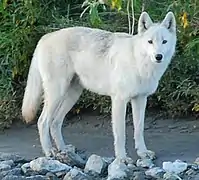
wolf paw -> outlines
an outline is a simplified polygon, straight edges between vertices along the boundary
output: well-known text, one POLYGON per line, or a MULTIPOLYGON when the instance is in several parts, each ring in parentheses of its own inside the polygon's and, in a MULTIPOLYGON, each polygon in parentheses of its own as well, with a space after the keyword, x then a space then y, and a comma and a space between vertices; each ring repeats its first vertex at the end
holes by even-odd
POLYGON ((126 165, 131 164, 133 164, 133 162, 132 158, 128 157, 120 159, 120 162, 126 164, 126 165))
POLYGON ((155 152, 151 151, 152 150, 140 151, 138 150, 137 152, 138 156, 142 159, 146 159, 147 158, 152 160, 156 159, 155 152))
POLYGON ((50 150, 45 152, 45 156, 48 157, 55 157, 57 153, 57 150, 55 148, 51 148, 50 150))

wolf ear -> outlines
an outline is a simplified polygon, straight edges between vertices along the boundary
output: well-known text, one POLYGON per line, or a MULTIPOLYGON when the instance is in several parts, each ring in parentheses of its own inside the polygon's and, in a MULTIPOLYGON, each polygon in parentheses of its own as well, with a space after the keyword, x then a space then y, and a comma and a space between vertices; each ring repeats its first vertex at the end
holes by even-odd
POLYGON ((166 27, 169 31, 175 33, 176 31, 176 22, 174 14, 172 12, 168 12, 161 24, 166 27))
POLYGON ((150 17, 147 12, 142 12, 142 14, 140 16, 138 24, 138 34, 141 34, 145 32, 153 23, 150 17))

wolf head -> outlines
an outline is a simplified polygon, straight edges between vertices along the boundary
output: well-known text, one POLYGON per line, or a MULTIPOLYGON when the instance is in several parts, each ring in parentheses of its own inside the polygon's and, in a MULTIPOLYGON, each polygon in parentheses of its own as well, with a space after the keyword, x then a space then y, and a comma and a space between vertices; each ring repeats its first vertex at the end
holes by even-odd
POLYGON ((143 12, 140 17, 139 19, 138 26, 138 33, 141 37, 141 46, 144 47, 144 53, 146 53, 145 56, 149 57, 152 62, 157 63, 165 63, 170 61, 175 51, 176 41, 176 23, 174 15, 172 12, 168 12, 164 19, 161 23, 153 23, 151 19, 147 13, 143 12))

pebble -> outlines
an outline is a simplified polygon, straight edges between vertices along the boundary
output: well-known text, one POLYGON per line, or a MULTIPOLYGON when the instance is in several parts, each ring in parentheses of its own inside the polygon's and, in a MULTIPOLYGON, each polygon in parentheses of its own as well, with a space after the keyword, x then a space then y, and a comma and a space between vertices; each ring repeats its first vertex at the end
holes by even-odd
POLYGON ((107 180, 123 179, 127 178, 127 174, 128 168, 125 163, 122 162, 116 159, 108 166, 108 178, 107 180))
POLYGON ((0 172, 0 179, 1 179, 6 176, 15 175, 20 176, 21 174, 21 169, 19 168, 16 168, 12 169, 5 171, 0 172))
POLYGON ((4 161, 0 161, 0 165, 3 164, 7 165, 12 166, 14 165, 14 161, 12 160, 6 160, 4 161))
POLYGON ((90 171, 98 174, 102 174, 106 169, 108 164, 105 162, 103 158, 97 155, 93 154, 94 155, 91 155, 88 159, 87 163, 86 163, 84 171, 87 173, 90 171))
POLYGON ((3 171, 10 170, 11 168, 11 166, 6 164, 0 164, 0 172, 3 171))
MULTIPOLYGON (((31 160, 28 161, 18 155, 9 154, 5 153, 0 153, 1 157, 0 164, 0 180, 67 180, 144 180, 148 179, 167 180, 189 180, 199 180, 199 158, 193 163, 186 163, 182 161, 178 160, 172 162, 168 161, 163 163, 164 169, 160 167, 155 167, 154 163, 149 159, 139 159, 135 162, 131 159, 123 161, 112 158, 106 157, 101 157, 95 154, 92 155, 88 158, 83 159, 75 152, 75 148, 71 145, 71 149, 67 151, 68 160, 66 157, 64 161, 71 164, 71 165, 59 161, 56 157, 54 158, 40 157, 31 161, 31 160), (8 159, 9 156, 12 159, 8 159), (76 159, 74 158, 79 157, 76 159)), ((63 153, 59 153, 63 155, 63 153)))
POLYGON ((195 164, 199 165, 199 157, 197 157, 194 162, 195 164))
POLYGON ((140 167, 147 168, 151 168, 155 166, 152 160, 148 158, 144 158, 146 159, 138 159, 136 163, 137 166, 140 167))
POLYGON ((154 167, 150 169, 149 168, 146 172, 145 170, 145 174, 148 176, 151 176, 155 178, 162 178, 164 174, 165 171, 159 167, 154 167))
POLYGON ((186 171, 185 174, 187 174, 189 176, 197 173, 195 172, 197 171, 192 170, 194 169, 190 169, 186 171))
POLYGON ((138 172, 134 172, 134 175, 133 180, 145 180, 146 178, 145 174, 143 173, 145 172, 136 171, 138 172))
POLYGON ((173 173, 166 172, 163 177, 164 180, 182 180, 179 176, 173 173))
POLYGON ((74 167, 74 168, 69 171, 65 176, 63 180, 92 180, 92 178, 86 174, 81 171, 77 168, 74 167))
POLYGON ((26 177, 24 176, 10 175, 9 175, 5 177, 1 180, 26 180, 26 177))
POLYGON ((36 159, 31 161, 30 164, 30 168, 35 171, 39 172, 42 171, 51 172, 55 173, 61 171, 66 171, 68 172, 71 168, 71 167, 58 161, 59 160, 55 160, 45 157, 40 157, 36 159))
POLYGON ((179 160, 175 160, 177 161, 171 162, 172 161, 163 162, 163 168, 166 172, 178 174, 186 170, 188 166, 188 164, 179 160))

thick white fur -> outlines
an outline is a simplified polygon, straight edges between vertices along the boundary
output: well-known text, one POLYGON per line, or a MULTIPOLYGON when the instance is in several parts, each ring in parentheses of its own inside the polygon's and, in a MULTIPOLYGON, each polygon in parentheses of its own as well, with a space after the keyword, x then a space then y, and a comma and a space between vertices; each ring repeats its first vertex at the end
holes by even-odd
POLYGON ((159 81, 170 62, 175 50, 176 40, 176 24, 174 15, 169 11, 162 23, 154 24, 147 13, 143 12, 140 17, 138 27, 138 34, 134 36, 129 35, 125 33, 113 33, 97 29, 93 29, 84 27, 75 27, 63 29, 46 35, 42 37, 37 46, 33 57, 30 69, 22 107, 22 112, 24 119, 28 122, 32 121, 36 112, 42 92, 44 92, 44 107, 38 121, 38 126, 42 148, 46 156, 52 155, 53 151, 50 134, 55 141, 57 149, 61 151, 65 150, 66 146, 62 137, 61 129, 64 117, 77 101, 82 92, 83 87, 99 94, 111 96, 112 102, 112 124, 114 137, 115 157, 121 159, 126 159, 125 142, 125 121, 126 105, 128 101, 131 101, 133 112, 135 147, 140 157, 153 156, 154 152, 147 150, 143 137, 145 109, 147 101, 147 97, 156 91, 159 81), (155 58, 156 54, 162 54, 163 58, 158 64, 155 58), (167 40, 167 44, 162 44, 163 40, 167 40), (148 43, 149 39, 153 41, 153 44, 148 43))

